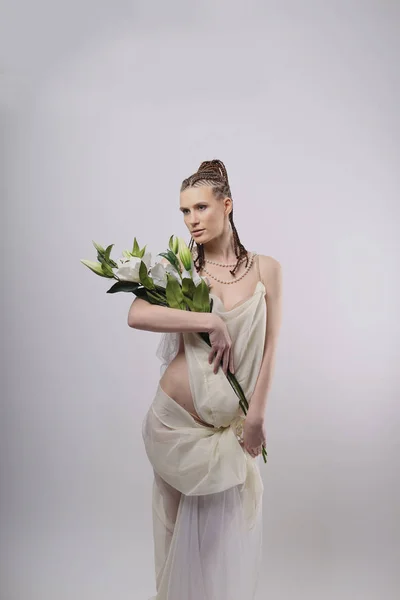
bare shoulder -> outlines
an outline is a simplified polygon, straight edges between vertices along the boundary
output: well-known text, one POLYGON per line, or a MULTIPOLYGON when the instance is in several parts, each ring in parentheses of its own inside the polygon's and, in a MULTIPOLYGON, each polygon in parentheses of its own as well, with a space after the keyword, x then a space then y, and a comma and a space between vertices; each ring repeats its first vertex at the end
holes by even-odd
POLYGON ((259 261, 260 273, 264 281, 264 275, 267 280, 272 277, 276 277, 276 274, 281 272, 282 268, 280 263, 275 257, 259 254, 259 261))
POLYGON ((274 257, 265 255, 259 254, 259 261, 260 275, 263 282, 268 292, 273 293, 280 293, 282 274, 282 267, 280 262, 274 257))

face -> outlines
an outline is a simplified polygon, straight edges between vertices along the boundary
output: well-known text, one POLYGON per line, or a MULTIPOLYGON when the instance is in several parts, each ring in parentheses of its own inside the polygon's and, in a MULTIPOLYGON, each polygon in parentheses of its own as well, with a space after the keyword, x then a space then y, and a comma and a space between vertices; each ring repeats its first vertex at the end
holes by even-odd
POLYGON ((190 187, 180 193, 180 209, 183 215, 185 224, 196 243, 204 244, 214 238, 222 235, 224 229, 227 225, 228 215, 231 210, 232 200, 228 198, 217 200, 214 195, 211 186, 204 185, 199 187, 190 187), (198 234, 195 230, 201 230, 198 234))

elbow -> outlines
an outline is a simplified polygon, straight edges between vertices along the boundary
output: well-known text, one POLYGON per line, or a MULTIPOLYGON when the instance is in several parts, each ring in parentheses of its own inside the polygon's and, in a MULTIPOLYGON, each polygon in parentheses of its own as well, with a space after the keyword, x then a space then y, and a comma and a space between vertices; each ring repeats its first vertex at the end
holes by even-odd
POLYGON ((130 328, 134 328, 136 327, 135 322, 131 315, 128 315, 127 323, 130 328))
POLYGON ((127 322, 128 326, 132 328, 137 328, 137 324, 138 320, 137 315, 137 309, 132 306, 128 313, 127 322))
POLYGON ((148 319, 147 315, 149 308, 148 303, 140 299, 136 299, 133 303, 129 311, 127 319, 127 323, 129 327, 137 329, 145 329, 147 324, 148 319))
POLYGON ((141 329, 139 316, 137 315, 137 311, 130 311, 128 315, 127 322, 127 323, 130 328, 141 329))

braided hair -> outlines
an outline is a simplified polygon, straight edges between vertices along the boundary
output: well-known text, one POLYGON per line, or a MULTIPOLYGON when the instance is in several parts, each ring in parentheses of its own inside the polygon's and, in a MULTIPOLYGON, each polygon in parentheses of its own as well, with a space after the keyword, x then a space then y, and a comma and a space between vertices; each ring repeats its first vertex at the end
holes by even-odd
MULTIPOLYGON (((212 187, 214 195, 218 200, 227 197, 232 198, 227 172, 224 163, 216 158, 212 160, 202 162, 196 173, 183 180, 180 191, 181 192, 190 187, 199 187, 205 185, 212 187)), ((234 250, 237 262, 231 273, 233 275, 244 257, 246 257, 246 268, 249 260, 247 250, 240 241, 233 219, 233 207, 229 215, 229 220, 232 228, 233 236, 234 250)), ((197 256, 194 262, 197 272, 201 270, 205 262, 203 245, 196 243, 197 249, 197 256)), ((192 251, 195 241, 192 236, 188 247, 192 251)))

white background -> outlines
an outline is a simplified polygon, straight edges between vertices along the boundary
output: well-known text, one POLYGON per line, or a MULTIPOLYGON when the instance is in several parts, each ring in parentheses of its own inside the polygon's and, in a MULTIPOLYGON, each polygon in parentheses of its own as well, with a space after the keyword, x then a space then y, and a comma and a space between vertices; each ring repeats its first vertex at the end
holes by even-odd
POLYGON ((400 4, 390 0, 199 2, 10 2, 4 4, 0 21, 2 270, 1 535, 0 600, 145 600, 155 592, 151 519, 152 471, 141 440, 141 423, 156 390, 160 365, 154 353, 161 334, 129 329, 126 319, 133 295, 104 293, 111 286, 79 263, 81 258, 96 260, 92 240, 105 245, 115 242, 114 259, 136 239, 155 255, 166 248, 171 233, 189 238, 179 209, 179 184, 205 160, 219 158, 226 163, 232 187, 235 224, 247 249, 275 257, 282 263, 284 290, 283 322, 273 387, 267 401, 266 426, 269 461, 260 465, 264 484, 264 557, 258 599, 395 600, 399 593, 400 526, 399 283, 399 42, 400 4))

